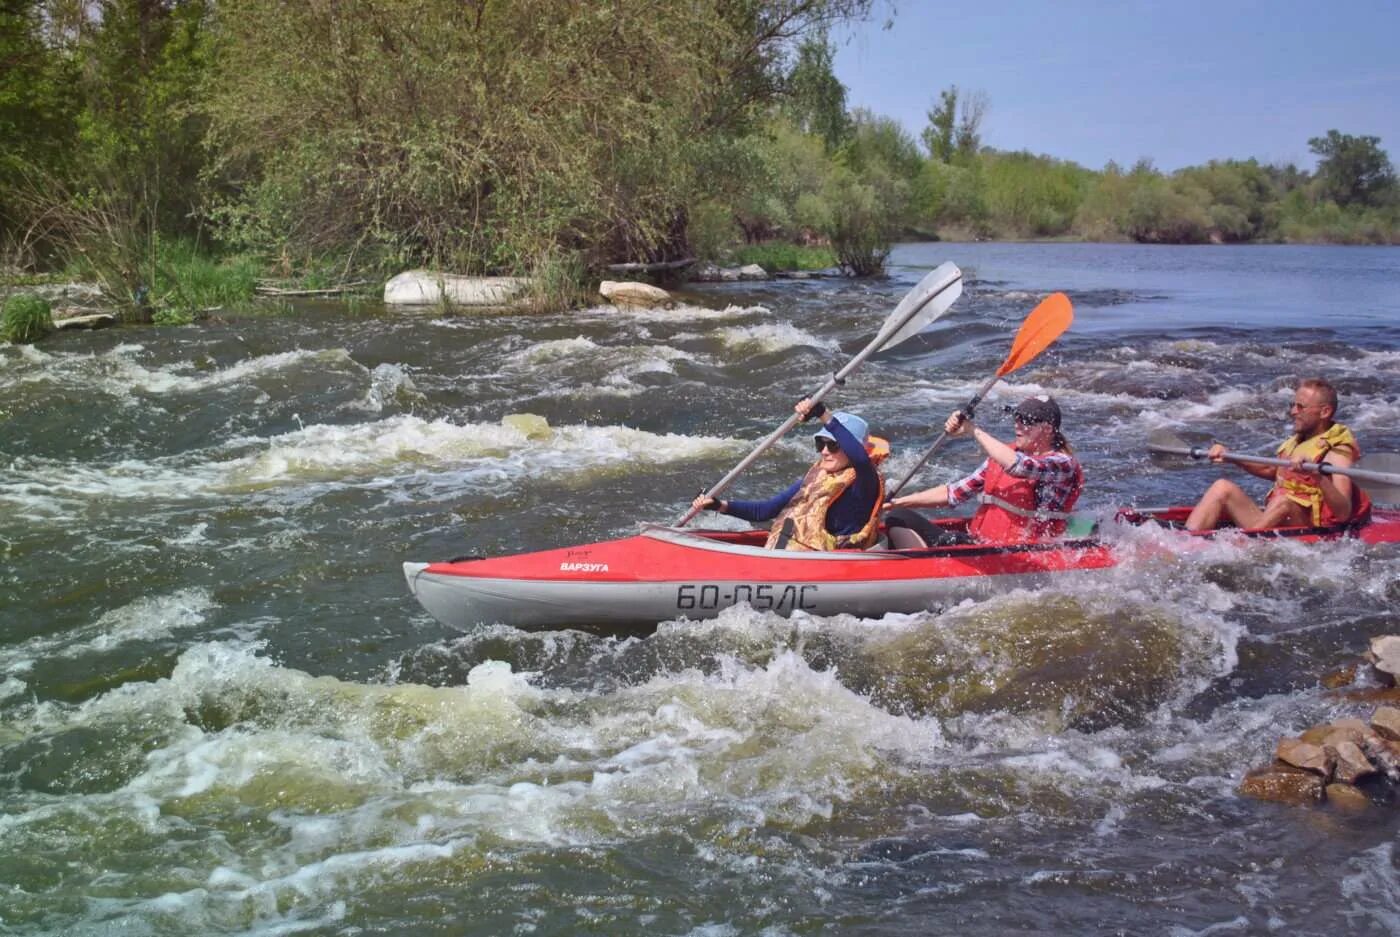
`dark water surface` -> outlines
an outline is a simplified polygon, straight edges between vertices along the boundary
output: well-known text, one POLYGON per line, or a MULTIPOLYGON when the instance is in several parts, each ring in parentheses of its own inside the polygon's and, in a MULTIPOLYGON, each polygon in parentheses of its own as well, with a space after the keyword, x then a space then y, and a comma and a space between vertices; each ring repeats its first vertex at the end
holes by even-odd
MULTIPOLYGON (((1396 811, 1380 806, 1361 818, 1243 801, 1234 792, 1243 768, 1267 761, 1279 736, 1362 708, 1325 696, 1317 677, 1358 654, 1370 634, 1400 631, 1395 550, 1218 542, 1193 551, 1153 550, 1115 570, 916 615, 783 619, 742 606, 709 623, 668 622, 644 641, 488 628, 463 637, 438 626, 407 595, 399 563, 600 540, 674 517, 867 339, 922 273, 948 259, 969 274, 965 297, 928 332, 869 362, 836 398, 896 443, 891 476, 901 477, 953 409, 996 369, 1025 313, 1049 290, 1069 291, 1077 322, 1055 347, 993 392, 993 404, 1052 391, 1091 479, 1083 507, 1191 501, 1217 473, 1208 467, 1152 467, 1142 449, 1152 429, 1198 430, 1241 447, 1271 447, 1283 434, 1294 379, 1322 373, 1342 389, 1342 414, 1371 452, 1400 452, 1400 249, 933 244, 897 248, 890 279, 693 287, 676 310, 626 313, 603 307, 558 316, 458 318, 304 304, 292 317, 233 317, 192 327, 57 335, 36 348, 0 347, 0 928, 15 934, 801 934, 1204 933, 1385 934, 1400 932, 1396 811)), ((799 433, 738 481, 736 496, 765 496, 797 477, 811 453, 799 433)), ((935 485, 976 464, 972 447, 945 447, 919 481, 935 485)), ((1170 544, 1170 535, 1145 531, 1120 536, 1170 544)))

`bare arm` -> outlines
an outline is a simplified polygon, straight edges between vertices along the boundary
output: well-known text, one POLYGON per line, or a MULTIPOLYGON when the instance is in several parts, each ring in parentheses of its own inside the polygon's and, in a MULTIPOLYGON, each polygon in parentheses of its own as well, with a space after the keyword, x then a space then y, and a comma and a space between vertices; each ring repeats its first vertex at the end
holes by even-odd
MULTIPOLYGON (((1350 477, 1342 475, 1317 473, 1317 482, 1322 495, 1330 510, 1336 517, 1349 519, 1352 513, 1353 481, 1350 477)), ((1323 456, 1322 462, 1341 468, 1347 468, 1354 464, 1354 460, 1339 450, 1332 450, 1323 456)), ((1300 463, 1303 459, 1298 459, 1295 463, 1300 463)))
POLYGON ((1013 447, 999 440, 976 424, 971 418, 967 417, 960 411, 956 411, 945 421, 945 430, 949 436, 956 438, 970 437, 975 440, 991 460, 995 462, 1003 468, 1009 468, 1016 460, 1016 453, 1013 447))
MULTIPOLYGON (((1277 467, 1250 463, 1236 463, 1238 467, 1251 474, 1272 481, 1276 481, 1277 467)), ((1218 463, 1226 461, 1223 455, 1229 451, 1223 444, 1214 443, 1207 452, 1210 461, 1218 463)))
POLYGON ((885 504, 885 508, 898 507, 916 508, 925 507, 945 507, 948 503, 948 487, 946 484, 907 495, 902 495, 885 504))

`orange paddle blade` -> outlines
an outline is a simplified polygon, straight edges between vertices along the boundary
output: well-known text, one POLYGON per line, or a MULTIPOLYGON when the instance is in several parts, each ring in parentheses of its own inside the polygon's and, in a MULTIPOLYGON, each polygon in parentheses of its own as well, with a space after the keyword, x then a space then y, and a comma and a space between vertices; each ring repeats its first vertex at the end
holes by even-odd
POLYGON ((1073 319, 1072 303, 1062 291, 1049 296, 1037 305, 1027 317, 1019 330, 1008 355, 996 374, 1001 377, 1018 369, 1034 359, 1068 329, 1073 319))

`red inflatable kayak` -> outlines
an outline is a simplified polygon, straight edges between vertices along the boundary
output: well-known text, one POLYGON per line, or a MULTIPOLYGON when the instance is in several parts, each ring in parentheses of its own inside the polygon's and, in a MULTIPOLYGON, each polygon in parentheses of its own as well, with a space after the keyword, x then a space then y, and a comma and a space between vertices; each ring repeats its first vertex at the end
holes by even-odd
MULTIPOLYGON (((492 558, 466 558, 448 562, 403 564, 409 587, 422 606, 444 624, 465 630, 481 624, 502 623, 528 630, 574 628, 591 631, 648 633, 658 622, 679 618, 706 619, 733 605, 747 603, 757 610, 789 614, 799 610, 821 616, 847 613, 865 617, 929 609, 1018 588, 1035 588, 1059 572, 1105 569, 1118 563, 1112 543, 1091 530, 1084 536, 1030 544, 984 544, 901 550, 806 552, 765 550, 766 531, 709 531, 650 526, 635 536, 578 546, 492 558)), ((1400 510, 1376 510, 1368 521, 1337 526, 1184 534, 1183 540, 1227 534, 1255 538, 1290 538, 1306 542, 1352 537, 1368 543, 1400 543, 1400 510)), ((1129 524, 1157 523, 1179 528, 1189 507, 1119 511, 1115 521, 1129 524)))

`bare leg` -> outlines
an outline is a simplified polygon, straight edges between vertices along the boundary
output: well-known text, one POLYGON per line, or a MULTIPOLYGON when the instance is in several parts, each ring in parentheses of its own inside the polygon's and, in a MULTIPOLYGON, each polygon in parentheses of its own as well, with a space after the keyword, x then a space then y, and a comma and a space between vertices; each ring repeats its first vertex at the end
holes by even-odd
POLYGON ((1218 479, 1207 491, 1187 518, 1186 527, 1189 531, 1212 530, 1218 525, 1223 517, 1244 528, 1260 526, 1265 514, 1237 484, 1225 479, 1218 479))
POLYGON ((1277 496, 1268 502, 1263 512, 1259 526, 1270 528, 1290 526, 1312 526, 1312 516, 1310 510, 1283 496, 1277 496))

